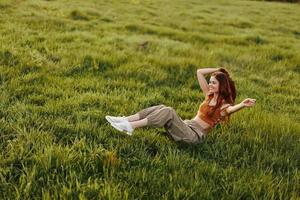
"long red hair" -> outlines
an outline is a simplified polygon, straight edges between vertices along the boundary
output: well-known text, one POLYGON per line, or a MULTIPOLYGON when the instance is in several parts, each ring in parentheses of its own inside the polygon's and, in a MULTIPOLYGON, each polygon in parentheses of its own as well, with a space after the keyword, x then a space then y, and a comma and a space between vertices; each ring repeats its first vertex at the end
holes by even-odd
MULTIPOLYGON (((213 107, 209 113, 208 111, 208 116, 210 116, 218 109, 220 109, 223 104, 228 104, 233 105, 235 101, 236 97, 236 90, 234 82, 231 78, 229 74, 225 69, 221 68, 219 71, 212 73, 211 77, 212 76, 213 76, 218 80, 219 84, 219 94, 217 99, 216 106, 213 107)), ((213 98, 213 94, 209 94, 206 99, 206 103, 210 103, 208 102, 213 98)), ((227 118, 226 122, 228 120, 227 118)))

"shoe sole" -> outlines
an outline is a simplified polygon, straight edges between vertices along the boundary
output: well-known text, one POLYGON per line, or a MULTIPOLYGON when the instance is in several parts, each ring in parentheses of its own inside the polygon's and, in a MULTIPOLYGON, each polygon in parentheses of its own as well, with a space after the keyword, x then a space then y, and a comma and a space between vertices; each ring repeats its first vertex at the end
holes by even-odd
POLYGON ((133 133, 129 132, 126 131, 127 134, 131 136, 133 135, 131 134, 133 133))
POLYGON ((120 128, 113 123, 111 123, 111 127, 112 126, 119 131, 123 132, 123 129, 120 128))
POLYGON ((109 116, 105 116, 105 119, 110 123, 114 123, 110 118, 109 116))
POLYGON ((119 131, 124 132, 125 132, 129 135, 131 136, 132 134, 132 132, 129 132, 125 131, 117 126, 116 126, 114 121, 111 120, 109 116, 105 116, 105 118, 111 125, 112 126, 119 131))
POLYGON ((120 128, 116 125, 114 124, 116 123, 111 123, 111 127, 112 126, 119 131, 124 132, 129 135, 132 136, 132 132, 129 132, 124 130, 120 128))

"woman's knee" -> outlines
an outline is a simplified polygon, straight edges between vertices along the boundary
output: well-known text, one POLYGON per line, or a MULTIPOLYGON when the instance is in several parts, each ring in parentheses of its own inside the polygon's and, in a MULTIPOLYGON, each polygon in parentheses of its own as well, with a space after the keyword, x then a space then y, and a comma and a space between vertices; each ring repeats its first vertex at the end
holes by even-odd
POLYGON ((168 106, 167 105, 166 109, 172 112, 175 111, 172 107, 168 106))
POLYGON ((172 107, 167 106, 165 107, 164 107, 161 109, 169 115, 173 115, 175 111, 172 107))
POLYGON ((158 110, 159 109, 167 108, 167 106, 163 104, 161 104, 158 106, 158 110))
POLYGON ((172 110, 173 109, 174 110, 172 107, 168 106, 167 106, 164 104, 160 104, 159 106, 163 108, 166 108, 172 110))

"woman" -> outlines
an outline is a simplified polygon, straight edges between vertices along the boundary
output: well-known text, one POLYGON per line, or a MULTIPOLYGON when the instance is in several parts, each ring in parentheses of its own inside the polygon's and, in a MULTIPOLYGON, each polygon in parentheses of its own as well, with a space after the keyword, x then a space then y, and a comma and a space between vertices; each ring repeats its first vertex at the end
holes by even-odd
POLYGON ((120 131, 124 131, 131 135, 134 129, 146 126, 160 127, 164 127, 169 135, 176 141, 183 141, 189 143, 199 143, 208 133, 211 129, 221 122, 227 122, 231 114, 238 111, 243 108, 255 105, 256 99, 247 98, 238 104, 234 105, 234 103, 236 96, 236 92, 234 83, 225 69, 221 68, 205 68, 197 70, 197 77, 201 88, 204 93, 206 98, 200 106, 196 116, 190 120, 183 120, 178 116, 173 108, 162 105, 153 106, 142 110, 135 114, 127 117, 119 117, 107 116, 105 117, 111 124, 115 128, 120 131), (210 80, 208 85, 204 76, 207 74, 211 74, 210 80))

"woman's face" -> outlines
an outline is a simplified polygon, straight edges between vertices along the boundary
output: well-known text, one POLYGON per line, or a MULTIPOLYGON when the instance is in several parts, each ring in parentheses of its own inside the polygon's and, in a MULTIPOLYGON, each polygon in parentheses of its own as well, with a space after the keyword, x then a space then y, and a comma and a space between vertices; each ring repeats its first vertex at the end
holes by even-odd
POLYGON ((218 93, 219 91, 219 81, 213 76, 211 76, 209 82, 209 92, 212 93, 218 93))

